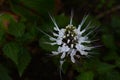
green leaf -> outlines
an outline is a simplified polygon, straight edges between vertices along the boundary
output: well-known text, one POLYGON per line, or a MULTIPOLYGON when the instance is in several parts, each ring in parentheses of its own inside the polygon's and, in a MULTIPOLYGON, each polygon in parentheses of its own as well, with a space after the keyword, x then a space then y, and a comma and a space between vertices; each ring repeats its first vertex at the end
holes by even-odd
POLYGON ((39 12, 44 13, 50 11, 48 10, 53 10, 54 6, 54 0, 33 0, 35 1, 31 0, 21 0, 20 2, 24 3, 22 4, 24 5, 39 12))
POLYGON ((4 42, 5 38, 5 31, 0 25, 0 45, 4 42))
POLYGON ((115 50, 116 49, 114 41, 114 37, 111 35, 103 35, 102 38, 102 40, 105 46, 110 49, 113 50, 115 50))
POLYGON ((30 18, 31 15, 29 14, 42 15, 46 16, 46 14, 49 14, 47 13, 51 11, 52 13, 53 11, 55 7, 54 8, 55 4, 54 6, 54 0, 21 0, 17 1, 19 0, 14 0, 14 2, 11 2, 12 7, 11 5, 11 7, 12 11, 16 13, 25 17, 30 18))
POLYGON ((116 60, 117 59, 119 55, 114 51, 109 51, 111 52, 108 52, 106 56, 103 56, 103 59, 106 61, 116 60), (114 57, 113 58, 113 56, 114 56, 114 57))
POLYGON ((20 54, 18 54, 18 64, 17 67, 20 75, 21 77, 23 73, 26 68, 30 62, 31 58, 31 57, 26 49, 22 48, 21 47, 20 54))
POLYGON ((105 80, 120 80, 120 72, 114 70, 112 71, 107 73, 105 77, 105 80))
POLYGON ((120 23, 120 16, 117 16, 113 15, 112 18, 111 22, 112 30, 114 30, 114 32, 115 32, 119 35, 114 35, 117 36, 119 37, 120 33, 120 25, 119 27, 120 23))
POLYGON ((119 57, 117 59, 116 57, 115 63, 116 61, 116 66, 120 68, 120 57, 119 57))
POLYGON ((13 42, 7 44, 3 47, 3 51, 5 55, 13 61, 16 65, 20 76, 22 76, 23 73, 29 63, 31 59, 30 54, 28 53, 26 49, 13 42))
POLYGON ((28 10, 30 9, 27 9, 18 5, 19 4, 14 4, 11 8, 12 11, 17 14, 21 16, 21 18, 25 19, 23 20, 27 20, 32 21, 30 20, 35 21, 38 16, 36 17, 34 13, 33 15, 33 13, 28 10))
POLYGON ((38 31, 36 27, 37 26, 28 26, 29 29, 27 29, 25 34, 24 34, 22 38, 24 38, 22 39, 28 42, 29 41, 35 40, 33 39, 37 38, 38 31), (32 28, 29 28, 30 27, 32 28))
POLYGON ((5 67, 0 64, 0 80, 12 80, 10 76, 8 75, 8 71, 5 67))
POLYGON ((14 36, 16 37, 20 37, 24 34, 25 30, 25 25, 23 23, 11 22, 8 28, 9 33, 14 36))
POLYGON ((102 73, 107 73, 109 71, 113 70, 115 67, 115 65, 113 65, 105 63, 99 62, 97 65, 96 63, 97 67, 97 72, 101 74, 101 73, 104 74, 102 73))
POLYGON ((9 58, 17 65, 18 65, 18 55, 20 51, 19 47, 16 43, 10 42, 12 43, 5 44, 3 48, 3 51, 5 55, 9 58))
POLYGON ((94 80, 94 73, 90 71, 86 72, 82 72, 77 78, 76 76, 76 80, 94 80))
POLYGON ((119 28, 120 29, 119 27, 120 23, 120 16, 117 16, 113 15, 112 18, 111 23, 112 27, 119 28))

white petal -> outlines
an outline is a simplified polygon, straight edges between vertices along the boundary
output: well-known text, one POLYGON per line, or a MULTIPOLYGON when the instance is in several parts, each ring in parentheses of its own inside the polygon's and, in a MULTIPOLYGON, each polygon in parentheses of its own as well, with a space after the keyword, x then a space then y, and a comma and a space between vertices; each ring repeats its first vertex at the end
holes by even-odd
POLYGON ((64 62, 64 60, 60 60, 60 67, 61 69, 64 62))
POLYGON ((58 52, 61 53, 62 51, 62 47, 59 46, 58 48, 58 52))
POLYGON ((58 55, 59 53, 60 52, 52 51, 53 55, 58 55))
POLYGON ((79 51, 81 55, 88 55, 88 52, 84 51, 86 49, 90 50, 91 49, 82 45, 78 45, 80 44, 76 45, 77 50, 79 51))
POLYGON ((62 60, 64 58, 66 53, 64 52, 63 51, 61 58, 62 60))
POLYGON ((84 51, 80 51, 82 52, 79 54, 84 55, 88 55, 88 52, 84 51))
POLYGON ((84 51, 85 50, 90 50, 95 47, 85 47, 84 51))
POLYGON ((59 45, 63 44, 62 43, 62 39, 60 39, 55 42, 59 45))
POLYGON ((56 27, 53 28, 55 29, 53 30, 58 31, 56 27))
POLYGON ((56 45, 56 42, 52 43, 49 44, 51 45, 56 45))
POLYGON ((55 36, 60 36, 58 34, 54 33, 52 34, 55 36))
POLYGON ((74 64, 75 62, 74 56, 76 53, 76 51, 73 49, 71 53, 70 52, 71 60, 74 64))
POLYGON ((64 46, 62 47, 63 51, 68 52, 70 48, 68 46, 64 46))
POLYGON ((56 45, 58 43, 54 42, 52 43, 48 42, 44 42, 45 44, 56 45))
POLYGON ((52 41, 56 41, 56 38, 50 37, 51 42, 52 41))
POLYGON ((59 37, 63 37, 64 35, 65 29, 61 29, 59 32, 59 37))

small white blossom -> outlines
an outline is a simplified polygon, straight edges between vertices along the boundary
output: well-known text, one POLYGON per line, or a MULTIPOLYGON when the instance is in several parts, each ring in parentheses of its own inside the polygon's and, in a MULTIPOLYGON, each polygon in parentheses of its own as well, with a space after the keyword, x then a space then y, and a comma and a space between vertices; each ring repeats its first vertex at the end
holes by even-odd
POLYGON ((88 16, 85 16, 82 21, 78 26, 79 27, 75 27, 72 23, 73 13, 71 16, 70 23, 64 28, 62 28, 60 29, 57 24, 54 18, 50 16, 50 17, 53 22, 55 26, 54 28, 54 32, 52 32, 53 36, 51 36, 45 33, 49 38, 52 41, 47 44, 49 44, 53 46, 56 45, 58 45, 58 49, 56 51, 52 51, 53 55, 59 55, 59 54, 61 55, 60 60, 61 58, 60 63, 61 66, 64 62, 66 57, 70 57, 71 61, 74 63, 76 62, 76 58, 79 58, 84 55, 84 56, 88 56, 88 55, 91 49, 92 50, 94 47, 95 49, 95 46, 91 47, 83 44, 83 43, 87 43, 88 44, 94 41, 90 41, 88 37, 88 35, 92 33, 92 31, 87 33, 86 35, 86 30, 87 32, 89 25, 90 27, 90 23, 83 29, 81 29, 81 28, 85 22, 88 16))

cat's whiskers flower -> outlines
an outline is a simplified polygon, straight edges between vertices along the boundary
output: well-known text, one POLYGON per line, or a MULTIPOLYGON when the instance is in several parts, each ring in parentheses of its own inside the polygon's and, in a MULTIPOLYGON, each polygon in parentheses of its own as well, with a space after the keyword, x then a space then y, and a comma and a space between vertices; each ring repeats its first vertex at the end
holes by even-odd
POLYGON ((75 56, 78 56, 78 54, 75 53, 79 53, 79 57, 80 56, 83 55, 87 56, 90 50, 94 48, 95 47, 91 47, 81 44, 84 43, 91 43, 91 42, 88 37, 88 36, 92 31, 89 33, 83 36, 84 32, 85 33, 91 22, 82 30, 81 29, 81 28, 85 22, 88 17, 88 15, 84 17, 80 25, 79 24, 77 29, 75 26, 74 27, 72 23, 73 13, 72 13, 70 21, 70 24, 69 24, 64 28, 59 29, 59 28, 56 22, 55 23, 55 19, 53 19, 50 15, 50 17, 53 22, 55 26, 54 28, 55 32, 53 32, 53 36, 55 37, 49 37, 52 42, 49 44, 53 45, 51 46, 58 45, 58 47, 57 51, 52 51, 53 55, 57 55, 61 54, 61 57, 60 57, 62 61, 62 65, 64 61, 63 61, 65 58, 66 57, 69 55, 72 62, 75 63, 75 56))

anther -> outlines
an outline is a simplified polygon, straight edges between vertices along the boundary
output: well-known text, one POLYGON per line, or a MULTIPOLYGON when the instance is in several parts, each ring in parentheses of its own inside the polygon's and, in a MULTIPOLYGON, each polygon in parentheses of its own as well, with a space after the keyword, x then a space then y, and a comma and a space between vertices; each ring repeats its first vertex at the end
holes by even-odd
POLYGON ((68 43, 71 41, 68 39, 67 42, 68 43))
POLYGON ((73 48, 73 46, 75 45, 71 44, 71 48, 73 48))
POLYGON ((67 34, 67 38, 69 35, 70 34, 67 34))

